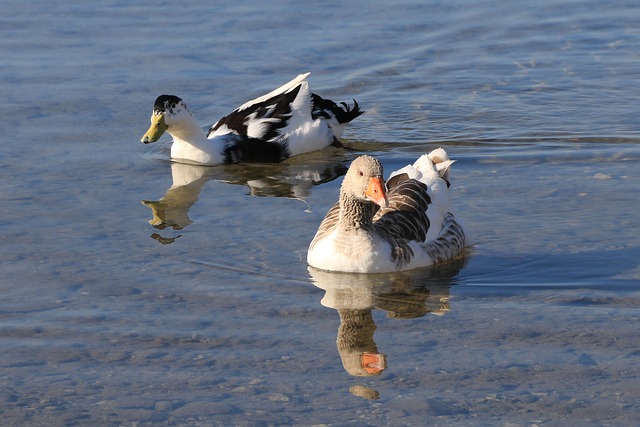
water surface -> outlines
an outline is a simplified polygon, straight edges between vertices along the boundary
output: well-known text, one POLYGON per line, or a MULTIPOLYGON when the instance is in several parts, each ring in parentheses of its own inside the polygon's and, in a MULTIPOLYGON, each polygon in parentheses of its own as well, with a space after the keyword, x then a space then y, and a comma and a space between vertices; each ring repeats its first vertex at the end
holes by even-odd
POLYGON ((232 2, 153 3, 112 1, 99 7, 81 2, 9 2, 2 8, 0 74, 3 84, 0 196, 2 200, 0 306, 0 419, 3 425, 629 425, 640 423, 637 329, 640 316, 640 196, 640 135, 638 128, 640 13, 634 2, 546 2, 518 2, 328 2, 303 5, 282 1, 252 7, 232 2), (361 153, 377 155, 389 173, 439 145, 456 158, 452 177, 455 203, 474 243, 466 259, 457 263, 395 275, 351 276, 321 273, 306 268, 306 248, 327 209, 336 200, 341 179, 351 160, 361 153), (165 92, 183 97, 203 126, 303 71, 311 71, 311 89, 335 101, 357 100, 368 113, 354 121, 344 135, 348 149, 329 149, 273 165, 242 165, 208 168, 171 164, 168 160, 169 137, 153 147, 140 144, 156 96, 165 92), (372 376, 357 365, 362 352, 381 354, 383 370, 372 376))

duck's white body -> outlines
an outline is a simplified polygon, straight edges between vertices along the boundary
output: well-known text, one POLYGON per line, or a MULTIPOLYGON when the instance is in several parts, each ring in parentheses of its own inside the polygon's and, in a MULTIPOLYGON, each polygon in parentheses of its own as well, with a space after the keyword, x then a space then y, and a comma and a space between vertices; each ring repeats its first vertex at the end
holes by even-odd
POLYGON ((310 73, 305 73, 273 91, 244 104, 212 125, 206 135, 181 98, 171 95, 162 95, 156 100, 151 120, 151 126, 141 141, 146 143, 155 142, 166 130, 173 138, 171 156, 173 160, 203 164, 213 164, 247 162, 278 162, 294 155, 321 149, 336 143, 347 123, 363 113, 356 102, 352 108, 343 103, 339 105, 311 93, 306 79, 310 73))
POLYGON ((368 188, 375 185, 382 174, 382 167, 372 175, 367 175, 367 166, 377 160, 367 156, 363 163, 356 159, 350 168, 341 189, 340 199, 329 211, 310 245, 307 260, 312 267, 332 271, 370 273, 378 273, 408 270, 443 262, 458 256, 464 248, 465 236, 463 229, 454 217, 448 190, 449 170, 452 162, 442 148, 421 157, 413 164, 392 173, 387 183, 388 199, 367 194, 368 188), (375 203, 381 205, 379 211, 375 203), (356 171, 350 172, 355 165, 356 171))

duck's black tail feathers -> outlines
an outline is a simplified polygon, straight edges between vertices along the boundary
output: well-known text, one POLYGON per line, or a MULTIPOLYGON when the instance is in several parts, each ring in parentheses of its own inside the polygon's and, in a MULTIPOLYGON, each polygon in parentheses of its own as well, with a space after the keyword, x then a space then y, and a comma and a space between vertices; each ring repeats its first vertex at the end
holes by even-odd
POLYGON ((335 102, 323 98, 318 95, 312 93, 312 115, 313 119, 322 118, 329 120, 335 119, 340 124, 345 124, 353 120, 365 112, 366 111, 360 109, 359 105, 355 99, 353 99, 353 107, 344 102, 337 104, 335 102))

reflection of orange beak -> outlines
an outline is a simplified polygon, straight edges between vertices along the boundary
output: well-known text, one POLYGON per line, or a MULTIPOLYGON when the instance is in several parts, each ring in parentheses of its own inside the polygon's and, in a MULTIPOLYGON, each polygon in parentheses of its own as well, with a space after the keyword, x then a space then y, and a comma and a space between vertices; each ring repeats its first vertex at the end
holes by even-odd
POLYGON ((369 182, 369 183, 365 192, 366 199, 371 201, 382 207, 387 207, 388 202, 384 188, 384 182, 382 178, 378 177, 372 177, 369 182))
POLYGON ((386 367, 386 355, 379 353, 363 353, 361 356, 361 362, 362 368, 366 370, 370 374, 380 374, 386 367))

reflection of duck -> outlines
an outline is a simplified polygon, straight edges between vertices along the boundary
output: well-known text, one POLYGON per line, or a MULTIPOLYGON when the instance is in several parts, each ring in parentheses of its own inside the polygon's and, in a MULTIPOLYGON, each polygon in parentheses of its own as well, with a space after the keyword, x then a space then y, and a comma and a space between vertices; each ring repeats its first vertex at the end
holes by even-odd
MULTIPOLYGON (((148 222, 155 228, 161 230, 170 227, 174 230, 180 230, 193 223, 188 214, 190 209, 199 199, 199 194, 206 183, 212 179, 234 184, 247 185, 252 196, 263 196, 305 198, 309 195, 313 186, 331 181, 344 174, 347 169, 345 164, 319 152, 305 156, 305 159, 291 159, 283 163, 264 165, 231 165, 224 167, 215 167, 178 163, 171 163, 172 185, 160 199, 155 201, 143 200, 143 204, 152 210, 153 218, 148 222)), ((168 239, 155 234, 153 238, 164 244, 172 243, 176 238, 168 239)))
POLYGON ((299 76, 274 91, 246 103, 211 126, 206 135, 181 98, 173 95, 161 95, 155 101, 149 129, 142 138, 142 143, 156 142, 166 130, 173 138, 171 156, 173 160, 209 164, 248 162, 279 162, 291 156, 324 148, 332 144, 337 144, 346 124, 363 113, 356 102, 352 108, 345 103, 338 104, 311 93, 306 79, 310 72, 299 76))
POLYGON ((422 156, 413 164, 392 173, 385 186, 382 164, 371 156, 361 156, 353 161, 342 183, 339 199, 326 215, 309 247, 307 260, 310 265, 323 270, 365 273, 378 273, 409 270, 447 261, 459 255, 465 246, 465 233, 453 215, 449 195, 449 171, 452 163, 444 149, 440 148, 422 156))
POLYGON ((203 187, 210 178, 211 168, 201 166, 171 163, 172 179, 172 186, 168 189, 163 197, 156 201, 143 200, 142 203, 152 209, 153 217, 149 222, 154 227, 161 230, 171 226, 175 230, 180 230, 192 223, 188 215, 188 210, 199 200, 199 194, 203 187))
POLYGON ((453 276, 458 274, 466 260, 459 258, 449 262, 436 266, 404 272, 385 274, 360 274, 327 272, 310 267, 309 271, 314 285, 326 291, 320 304, 337 310, 340 318, 340 325, 337 338, 337 347, 345 370, 352 376, 365 376, 380 375, 387 367, 386 355, 378 351, 374 338, 376 327, 372 314, 372 309, 380 309, 387 312, 388 317, 404 319, 421 317, 428 313, 442 315, 449 311, 449 290, 453 276))
POLYGON ((249 186, 249 194, 253 196, 266 197, 279 197, 304 198, 309 196, 314 186, 333 181, 346 173, 347 169, 345 162, 322 152, 317 152, 304 155, 304 159, 297 157, 278 164, 260 164, 231 165, 216 169, 215 179, 233 184, 245 185, 249 186))

